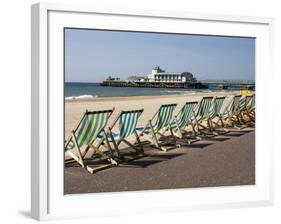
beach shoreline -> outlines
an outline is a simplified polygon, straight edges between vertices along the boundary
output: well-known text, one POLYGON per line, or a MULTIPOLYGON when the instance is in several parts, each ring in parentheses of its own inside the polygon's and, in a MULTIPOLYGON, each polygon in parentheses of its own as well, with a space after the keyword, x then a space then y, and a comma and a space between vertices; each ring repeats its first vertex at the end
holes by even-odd
POLYGON ((69 98, 71 97, 65 97, 65 103, 69 103, 76 102, 80 103, 81 102, 96 101, 94 102, 105 101, 110 101, 129 100, 127 101, 136 100, 154 99, 161 98, 173 97, 178 98, 184 97, 209 96, 228 95, 240 94, 239 93, 241 92, 237 91, 233 91, 225 92, 220 91, 218 92, 201 92, 193 93, 175 94, 155 95, 150 95, 130 96, 101 96, 103 97, 98 96, 86 97, 85 98, 81 97, 75 97, 69 98))

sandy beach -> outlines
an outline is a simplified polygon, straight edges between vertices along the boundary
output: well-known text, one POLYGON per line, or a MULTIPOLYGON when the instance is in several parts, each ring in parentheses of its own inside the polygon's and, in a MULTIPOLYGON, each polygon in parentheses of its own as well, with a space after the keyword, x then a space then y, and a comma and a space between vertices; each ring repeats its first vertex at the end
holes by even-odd
POLYGON ((87 99, 69 99, 65 100, 65 136, 67 139, 74 127, 75 128, 82 117, 83 113, 87 110, 103 110, 115 108, 115 110, 109 121, 109 124, 114 119, 115 119, 119 112, 122 110, 145 109, 139 120, 139 126, 145 125, 152 117, 162 104, 177 103, 177 105, 175 113, 177 113, 184 104, 185 102, 194 101, 198 101, 204 96, 227 96, 224 106, 226 106, 229 100, 231 95, 238 94, 237 90, 236 92, 220 92, 202 93, 182 95, 172 95, 150 96, 139 96, 117 97, 102 97, 87 99))

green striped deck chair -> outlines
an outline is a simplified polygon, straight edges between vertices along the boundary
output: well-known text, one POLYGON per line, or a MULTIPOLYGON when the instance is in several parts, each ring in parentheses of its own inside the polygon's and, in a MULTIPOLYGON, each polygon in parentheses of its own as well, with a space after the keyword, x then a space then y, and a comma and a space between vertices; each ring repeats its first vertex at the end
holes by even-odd
MULTIPOLYGON (((171 122, 171 127, 176 134, 177 132, 177 136, 181 139, 187 134, 186 128, 189 126, 193 127, 192 128, 193 134, 191 137, 194 137, 195 135, 194 124, 192 123, 192 119, 194 115, 194 113, 197 107, 198 103, 197 101, 195 102, 186 102, 179 112, 174 117, 174 119, 172 123, 171 122)), ((191 141, 188 141, 188 143, 191 143, 191 141)), ((196 139, 199 140, 201 139, 196 139)))
POLYGON ((226 97, 225 96, 221 96, 219 97, 215 97, 212 106, 210 108, 206 117, 207 124, 207 128, 208 128, 210 133, 217 135, 216 131, 215 133, 215 128, 216 122, 215 124, 214 119, 218 118, 220 113, 222 109, 222 107, 226 97))
POLYGON ((250 119, 250 121, 254 122, 255 120, 255 94, 253 94, 249 96, 246 97, 248 98, 246 104, 246 106, 244 114, 245 115, 250 119))
POLYGON ((239 106, 239 113, 241 113, 246 110, 247 103, 248 99, 249 101, 248 96, 244 96, 246 95, 242 96, 240 99, 239 106))
POLYGON ((138 121, 144 109, 140 109, 140 110, 121 111, 115 120, 109 128, 109 133, 107 134, 107 138, 110 143, 113 143, 115 149, 120 159, 124 159, 127 161, 121 154, 119 149, 119 145, 123 142, 133 149, 138 154, 137 157, 131 158, 134 159, 139 158, 144 156, 144 154, 143 147, 141 143, 136 129, 137 127, 138 121), (127 138, 131 137, 135 136, 136 140, 134 143, 130 142, 127 138), (118 126, 116 131, 114 131, 114 126, 118 126))
POLYGON ((234 111, 231 118, 232 122, 237 128, 241 128, 242 126, 245 122, 244 122, 242 114, 246 107, 246 97, 244 94, 242 97, 241 95, 238 101, 237 105, 234 109, 234 111))
POLYGON ((251 102, 254 95, 255 94, 251 95, 247 95, 246 98, 246 106, 245 110, 248 110, 246 109, 250 108, 252 102, 251 102))
POLYGON ((250 99, 247 103, 246 109, 250 112, 254 111, 255 109, 255 94, 254 94, 250 96, 250 99))
POLYGON ((107 144, 110 156, 105 155, 105 153, 100 150, 100 147, 105 145, 106 138, 106 134, 105 129, 109 118, 113 112, 114 108, 110 110, 94 111, 86 111, 83 116, 76 129, 72 131, 72 135, 70 137, 66 142, 65 147, 65 154, 82 166, 82 167, 87 169, 91 173, 109 167, 113 165, 117 165, 115 160, 113 160, 113 153, 110 147, 110 144, 107 144), (104 156, 108 162, 104 165, 105 164, 93 168, 86 164, 86 160, 85 158, 86 154, 91 154, 86 157, 92 157, 96 154, 99 154, 99 156, 104 156), (82 152, 81 148, 85 148, 86 149, 82 152))
POLYGON ((208 115, 210 110, 212 106, 214 97, 213 96, 209 96, 207 97, 203 97, 199 103, 198 106, 197 112, 196 112, 194 117, 193 122, 197 128, 197 132, 200 133, 202 133, 200 129, 200 127, 203 127, 201 128, 206 129, 206 126, 202 125, 202 121, 207 120, 209 115, 208 115))
POLYGON ((244 125, 246 122, 244 118, 243 117, 244 112, 246 111, 247 101, 248 99, 246 95, 244 95, 240 98, 239 102, 239 106, 236 114, 236 123, 239 125, 244 125))
POLYGON ((174 111, 177 104, 164 104, 166 105, 161 105, 159 109, 154 115, 152 118, 145 127, 140 127, 136 129, 140 132, 140 136, 150 136, 149 140, 155 147, 164 151, 165 151, 169 150, 166 148, 159 142, 161 137, 166 138, 165 133, 169 130, 174 140, 176 140, 171 125, 173 121, 174 111))
POLYGON ((241 95, 235 95, 231 100, 227 107, 226 107, 224 111, 222 111, 219 115, 219 120, 221 123, 221 127, 224 128, 226 127, 226 123, 224 122, 228 122, 229 124, 229 126, 233 127, 234 125, 233 120, 234 118, 232 117, 236 116, 237 113, 239 113, 239 108, 241 95))

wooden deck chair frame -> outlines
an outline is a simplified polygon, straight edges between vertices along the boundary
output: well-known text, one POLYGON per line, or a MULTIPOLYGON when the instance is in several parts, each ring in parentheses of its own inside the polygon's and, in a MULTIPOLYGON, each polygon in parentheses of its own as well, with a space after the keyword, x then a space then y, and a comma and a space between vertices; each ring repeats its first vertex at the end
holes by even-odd
MULTIPOLYGON (((117 117, 116 118, 109 127, 107 133, 106 138, 108 143, 112 142, 114 146, 114 148, 117 153, 117 157, 122 161, 128 162, 133 160, 141 158, 145 156, 144 150, 142 145, 138 134, 136 129, 138 120, 142 113, 144 109, 140 109, 138 110, 132 110, 124 111, 120 111, 117 117), (122 115, 126 114, 130 114, 131 113, 137 113, 139 114, 137 118, 136 125, 131 135, 135 135, 136 141, 135 143, 131 143, 125 139, 130 136, 128 136, 124 137, 122 137, 116 141, 114 137, 113 130, 117 123, 121 119, 122 115), (135 150, 135 152, 137 155, 130 159, 125 158, 121 153, 119 149, 119 145, 123 142, 133 149, 135 150)), ((119 124, 119 129, 120 127, 120 122, 119 124)))
POLYGON ((169 120, 169 121, 164 123, 167 123, 167 126, 154 128, 158 124, 159 120, 158 121, 158 116, 162 108, 167 107, 172 107, 176 108, 177 104, 163 104, 159 108, 148 122, 146 126, 144 126, 140 132, 140 136, 146 136, 150 135, 150 139, 148 139, 152 144, 155 147, 163 151, 167 151, 171 149, 173 149, 162 146, 165 145, 162 143, 170 143, 166 141, 160 143, 160 137, 166 138, 165 133, 170 130, 171 137, 172 137, 176 147, 180 147, 180 144, 177 144, 177 139, 174 133, 172 126, 172 124, 174 117, 173 112, 174 114, 174 110, 173 108, 171 116, 169 120), (145 132, 147 129, 151 130, 147 135, 145 132), (155 125, 152 124, 155 119, 155 125), (159 138, 156 136, 160 136, 159 138))
POLYGON ((108 120, 112 114, 114 110, 114 108, 109 110, 90 111, 86 110, 78 124, 74 130, 72 130, 71 135, 67 141, 66 140, 65 149, 65 154, 71 157, 71 159, 69 160, 65 160, 65 163, 67 163, 75 161, 83 168, 87 169, 88 172, 93 173, 103 169, 118 165, 116 161, 112 158, 114 157, 112 148, 106 138, 106 133, 105 128, 108 122, 108 120), (77 130, 78 131, 81 124, 86 116, 90 114, 93 115, 93 114, 97 114, 99 113, 108 113, 107 121, 105 125, 93 139, 88 143, 86 145, 84 152, 81 151, 81 146, 79 146, 76 135, 77 130), (93 168, 89 165, 86 164, 85 157, 90 150, 92 151, 90 157, 91 157, 96 153, 104 157, 108 160, 109 164, 101 165, 97 167, 93 168), (110 154, 109 156, 105 155, 105 153, 100 150, 101 145, 104 145, 104 141, 106 144, 110 154), (73 141, 74 143, 74 148, 76 149, 67 149, 67 146, 73 141), (96 146, 94 146, 94 144, 97 140, 98 142, 96 146), (99 138, 100 134, 102 134, 102 138, 99 138), (77 154, 76 154, 72 151, 75 150, 77 154))

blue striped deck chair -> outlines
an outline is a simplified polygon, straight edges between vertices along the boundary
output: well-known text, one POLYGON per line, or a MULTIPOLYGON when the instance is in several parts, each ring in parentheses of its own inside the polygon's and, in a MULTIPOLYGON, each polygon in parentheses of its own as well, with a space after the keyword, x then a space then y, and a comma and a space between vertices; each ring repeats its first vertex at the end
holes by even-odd
POLYGON ((197 132, 198 134, 202 134, 202 130, 200 130, 200 127, 204 129, 206 129, 206 125, 205 127, 202 123, 205 119, 205 122, 208 118, 208 115, 210 110, 212 106, 214 97, 212 96, 206 96, 208 97, 203 97, 200 101, 198 105, 198 107, 193 120, 193 124, 194 122, 197 128, 197 132))
POLYGON ((160 137, 164 138, 169 136, 165 136, 165 133, 169 130, 174 141, 176 142, 176 138, 174 135, 173 128, 172 130, 171 124, 173 121, 174 111, 177 104, 164 104, 166 105, 161 105, 157 112, 154 115, 151 120, 150 119, 145 127, 140 127, 136 130, 140 131, 140 136, 145 136, 145 137, 149 136, 148 140, 152 143, 155 147, 164 151, 165 151, 169 150, 161 144, 160 143, 160 137))
POLYGON ((144 152, 143 147, 141 143, 136 129, 137 127, 138 121, 143 111, 143 109, 138 110, 121 111, 112 124, 109 128, 109 132, 107 135, 108 142, 112 143, 118 155, 119 159, 129 161, 128 159, 127 159, 122 155, 121 154, 119 149, 119 145, 123 142, 133 149, 134 151, 137 155, 134 157, 129 160, 132 160, 145 156, 144 152), (131 142, 126 139, 133 136, 135 136, 136 141, 133 143, 131 142), (118 126, 117 131, 113 130, 115 126, 118 126))
MULTIPOLYGON (((106 140, 106 134, 105 129, 107 125, 109 118, 113 112, 114 108, 110 110, 92 111, 86 111, 83 116, 76 129, 72 131, 72 134, 65 144, 65 155, 69 156, 72 160, 74 160, 84 168, 86 168, 91 174, 99 170, 107 168, 117 164, 113 157, 113 152, 109 144, 106 140), (105 157, 107 161, 107 164, 100 165, 93 168, 87 164, 87 162, 85 158, 86 154, 91 154, 86 156, 90 158, 96 155, 105 157), (99 149, 103 145, 104 147, 106 142, 107 144, 107 150, 111 154, 108 156, 103 152, 99 149), (81 148, 85 148, 86 149, 82 152, 81 148)), ((67 159, 65 163, 69 162, 67 159)))
POLYGON ((241 95, 237 95, 233 96, 227 107, 219 114, 219 120, 221 123, 221 127, 224 128, 227 126, 229 127, 233 127, 234 125, 234 115, 235 117, 238 112, 239 114, 239 108, 241 95))
POLYGON ((195 101, 192 102, 186 102, 179 112, 175 115, 172 124, 171 122, 171 127, 178 138, 183 139, 187 139, 188 144, 201 140, 201 138, 196 137, 195 134, 195 129, 194 125, 192 121, 193 116, 199 102, 195 101), (192 135, 187 136, 188 133, 186 129, 189 126, 193 127, 192 128, 192 135), (190 140, 194 139, 193 140, 193 141, 190 140))

